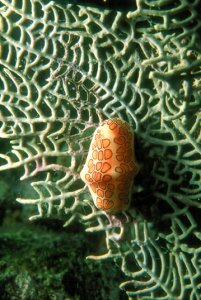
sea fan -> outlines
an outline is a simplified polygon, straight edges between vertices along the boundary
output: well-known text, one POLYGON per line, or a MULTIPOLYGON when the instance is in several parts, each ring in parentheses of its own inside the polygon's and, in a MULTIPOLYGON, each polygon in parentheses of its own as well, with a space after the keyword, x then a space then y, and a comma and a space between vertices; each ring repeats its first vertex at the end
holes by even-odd
POLYGON ((111 257, 118 262, 125 274, 125 281, 121 285, 131 299, 196 299, 200 299, 201 291, 201 253, 200 214, 201 184, 201 134, 200 130, 201 118, 201 46, 200 35, 201 21, 198 13, 200 0, 176 0, 135 0, 129 9, 109 8, 106 4, 99 7, 87 5, 61 4, 57 1, 21 0, 0 0, 0 136, 1 140, 0 171, 16 168, 20 168, 24 170, 21 180, 30 180, 35 193, 34 197, 16 199, 21 203, 37 207, 37 214, 29 219, 54 215, 56 211, 65 218, 66 225, 76 219, 85 224, 87 231, 106 231, 106 254, 93 258, 100 259, 111 257), (119 241, 112 240, 110 227, 103 213, 88 205, 91 199, 85 184, 80 180, 80 171, 84 164, 93 132, 103 119, 117 117, 128 122, 135 132, 137 157, 141 165, 141 172, 136 178, 132 206, 129 210, 132 219, 125 226, 125 238, 119 241))

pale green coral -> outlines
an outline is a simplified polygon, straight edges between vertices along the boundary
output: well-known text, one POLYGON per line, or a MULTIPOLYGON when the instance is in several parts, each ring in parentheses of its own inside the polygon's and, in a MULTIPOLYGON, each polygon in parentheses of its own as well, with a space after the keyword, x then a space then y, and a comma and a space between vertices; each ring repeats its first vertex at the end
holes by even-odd
POLYGON ((200 234, 201 160, 201 87, 201 43, 200 39, 201 23, 198 13, 201 0, 159 0, 153 1, 137 0, 129 11, 68 4, 59 4, 55 1, 17 1, 1 0, 0 8, 1 16, 0 26, 4 29, 1 35, 0 112, 0 135, 4 144, 1 150, 0 161, 0 170, 23 167, 24 171, 21 179, 33 178, 32 186, 35 191, 35 199, 18 199, 19 202, 36 206, 38 211, 31 219, 54 214, 55 207, 64 217, 67 225, 76 218, 85 224, 87 231, 106 231, 106 254, 97 258, 113 257, 121 266, 127 278, 121 286, 132 299, 200 299, 201 291, 201 238, 200 234), (84 200, 91 198, 80 178, 79 173, 83 165, 93 131, 102 119, 118 116, 131 124, 136 133, 138 158, 142 164, 141 172, 136 179, 133 206, 129 211, 134 220, 126 226, 125 239, 115 243, 109 238, 111 229, 101 212, 92 211, 84 200))

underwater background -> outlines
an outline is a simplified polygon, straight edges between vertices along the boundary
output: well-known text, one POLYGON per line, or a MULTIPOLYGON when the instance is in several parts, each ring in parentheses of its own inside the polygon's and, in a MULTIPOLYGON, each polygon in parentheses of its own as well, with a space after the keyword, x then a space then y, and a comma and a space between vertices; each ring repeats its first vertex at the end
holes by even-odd
POLYGON ((0 0, 0 295, 0 299, 24 300, 33 299, 89 299, 111 300, 138 299, 201 300, 201 93, 201 0, 164 0, 100 1, 0 0), (124 120, 129 123, 135 133, 135 149, 140 171, 134 182, 131 205, 128 211, 130 218, 124 225, 124 236, 119 240, 111 239, 112 234, 118 233, 119 229, 111 227, 105 214, 94 207, 90 193, 80 176, 94 131, 103 120, 115 117, 124 120))

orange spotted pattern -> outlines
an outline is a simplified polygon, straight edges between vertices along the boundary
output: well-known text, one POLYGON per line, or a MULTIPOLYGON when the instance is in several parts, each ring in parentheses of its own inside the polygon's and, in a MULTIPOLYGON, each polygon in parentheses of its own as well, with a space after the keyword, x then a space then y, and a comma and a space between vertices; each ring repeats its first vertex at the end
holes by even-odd
POLYGON ((134 135, 128 123, 119 119, 114 118, 104 121, 96 130, 93 137, 86 162, 81 172, 81 178, 88 186, 92 195, 96 207, 109 213, 114 214, 127 209, 129 205, 131 196, 131 191, 134 178, 139 170, 139 166, 135 159, 134 146, 134 135))

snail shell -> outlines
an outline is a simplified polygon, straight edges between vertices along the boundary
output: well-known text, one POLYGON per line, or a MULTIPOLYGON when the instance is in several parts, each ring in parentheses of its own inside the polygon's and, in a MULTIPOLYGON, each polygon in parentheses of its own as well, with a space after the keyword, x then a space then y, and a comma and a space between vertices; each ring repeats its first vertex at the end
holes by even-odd
POLYGON ((96 207, 110 214, 114 214, 126 210, 129 206, 131 198, 131 191, 134 178, 139 170, 139 166, 135 159, 134 146, 134 135, 132 130, 128 123, 119 119, 114 118, 112 119, 106 120, 98 127, 94 133, 88 154, 86 162, 81 172, 81 178, 88 186, 96 207))

